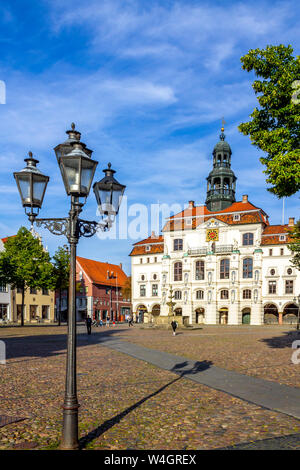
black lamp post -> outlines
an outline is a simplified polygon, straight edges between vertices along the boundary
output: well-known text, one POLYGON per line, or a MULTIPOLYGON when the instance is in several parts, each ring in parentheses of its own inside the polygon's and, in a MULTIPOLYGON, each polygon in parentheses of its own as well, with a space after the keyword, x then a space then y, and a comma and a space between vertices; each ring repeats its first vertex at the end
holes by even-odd
POLYGON ((122 188, 122 195, 126 187, 116 182, 112 176, 116 171, 109 169, 108 178, 94 184, 94 189, 99 207, 103 201, 113 201, 112 207, 108 207, 103 211, 102 206, 98 208, 102 216, 101 222, 81 220, 79 216, 86 199, 89 194, 91 185, 98 162, 91 159, 92 152, 80 140, 81 134, 75 130, 75 124, 72 123, 72 130, 67 131, 68 139, 54 148, 63 179, 67 195, 71 196, 71 206, 68 218, 58 218, 37 219, 38 212, 41 207, 49 177, 42 174, 36 167, 38 161, 33 158, 31 151, 27 160, 27 167, 21 171, 14 174, 21 197, 22 203, 31 223, 36 222, 37 226, 43 226, 56 235, 65 235, 69 241, 70 249, 70 274, 68 308, 68 331, 65 397, 63 407, 63 424, 61 444, 61 449, 71 450, 79 448, 78 435, 78 412, 79 404, 77 398, 76 369, 76 249, 80 236, 91 237, 99 230, 106 231, 111 227, 112 223, 111 215, 116 216, 119 210, 121 200, 118 185, 122 188), (96 185, 100 185, 101 191, 97 192, 96 185), (79 202, 79 198, 84 198, 84 202, 79 202))
POLYGON ((300 328, 300 293, 299 295, 294 297, 293 301, 296 303, 297 303, 298 306, 297 321, 296 329, 299 330, 300 328))

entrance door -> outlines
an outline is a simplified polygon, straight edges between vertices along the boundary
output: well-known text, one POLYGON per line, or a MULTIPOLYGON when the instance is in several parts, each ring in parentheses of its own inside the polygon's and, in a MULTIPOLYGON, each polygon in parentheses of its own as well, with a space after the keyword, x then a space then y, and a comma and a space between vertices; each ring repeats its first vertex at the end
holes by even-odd
POLYGON ((242 324, 250 324, 250 309, 244 309, 242 312, 242 324))
POLYGON ((219 315, 220 320, 220 324, 227 324, 228 322, 228 309, 223 309, 225 310, 220 310, 219 315))

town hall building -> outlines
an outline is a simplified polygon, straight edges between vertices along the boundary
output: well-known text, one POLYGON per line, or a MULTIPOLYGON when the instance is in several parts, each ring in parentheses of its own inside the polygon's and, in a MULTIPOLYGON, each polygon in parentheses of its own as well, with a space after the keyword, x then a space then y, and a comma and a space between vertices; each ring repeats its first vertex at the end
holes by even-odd
POLYGON ((213 168, 207 178, 207 196, 204 206, 196 206, 194 201, 190 201, 187 209, 167 219, 161 235, 152 234, 149 238, 135 243, 130 255, 132 268, 132 308, 140 321, 167 324, 170 320, 170 311, 174 314, 178 323, 187 325, 204 324, 227 324, 236 325, 244 323, 255 325, 267 323, 296 323, 298 312, 296 297, 300 292, 300 275, 296 268, 291 265, 291 253, 288 248, 289 238, 288 232, 294 225, 294 218, 289 218, 289 223, 285 225, 271 225, 266 212, 248 200, 248 196, 244 195, 241 201, 235 201, 236 177, 231 167, 231 148, 225 140, 224 128, 222 128, 219 142, 215 146, 213 152, 213 168))

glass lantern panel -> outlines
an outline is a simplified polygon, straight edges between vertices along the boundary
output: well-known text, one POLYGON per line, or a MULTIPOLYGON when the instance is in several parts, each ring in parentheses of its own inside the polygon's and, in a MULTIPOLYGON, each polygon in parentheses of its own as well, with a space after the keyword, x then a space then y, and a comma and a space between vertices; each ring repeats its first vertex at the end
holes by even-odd
POLYGON ((30 188, 30 175, 28 172, 26 175, 25 171, 23 175, 18 175, 18 180, 19 186, 21 193, 22 203, 23 205, 28 204, 30 205, 32 201, 31 199, 30 188))
POLYGON ((115 214, 117 214, 121 203, 122 194, 122 190, 115 190, 113 191, 112 200, 112 207, 114 211, 115 214))
POLYGON ((87 195, 89 192, 93 177, 95 165, 95 161, 83 159, 82 162, 82 169, 81 184, 83 188, 85 188, 87 195))
POLYGON ((99 190, 100 205, 99 208, 100 213, 105 213, 112 214, 111 194, 111 190, 99 190))
POLYGON ((33 202, 37 204, 41 204, 42 202, 43 197, 46 184, 46 183, 45 179, 35 175, 33 175, 33 202))
POLYGON ((67 193, 81 193, 80 176, 79 168, 80 162, 80 158, 69 158, 71 157, 66 158, 62 157, 60 161, 61 170, 64 176, 65 183, 67 184, 67 193))

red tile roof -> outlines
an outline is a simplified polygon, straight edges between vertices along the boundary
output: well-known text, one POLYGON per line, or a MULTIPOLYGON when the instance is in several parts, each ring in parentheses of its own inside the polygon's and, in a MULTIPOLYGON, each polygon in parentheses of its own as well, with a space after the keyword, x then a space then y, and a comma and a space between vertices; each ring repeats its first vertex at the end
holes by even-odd
POLYGON ((91 280, 94 284, 100 284, 110 286, 110 285, 123 287, 127 279, 127 276, 121 268, 120 266, 108 263, 101 262, 80 257, 76 257, 77 261, 79 265, 86 274, 91 280), (107 279, 108 270, 110 275, 112 274, 118 278, 116 279, 107 279))
POLYGON ((140 241, 135 243, 133 248, 129 256, 138 255, 148 254, 163 253, 164 249, 164 239, 163 235, 156 236, 156 235, 152 233, 152 235, 146 239, 140 241), (150 249, 151 250, 146 251, 146 246, 148 246, 148 248, 150 244, 150 249))
POLYGON ((14 236, 9 236, 1 239, 4 244, 9 238, 17 237, 16 236, 16 235, 12 235, 14 236))
POLYGON ((262 238, 261 243, 263 245, 275 245, 286 244, 290 242, 291 240, 288 234, 292 227, 286 224, 287 225, 270 225, 266 227, 265 228, 262 234, 262 238), (285 240, 280 240, 280 235, 287 235, 285 240))

